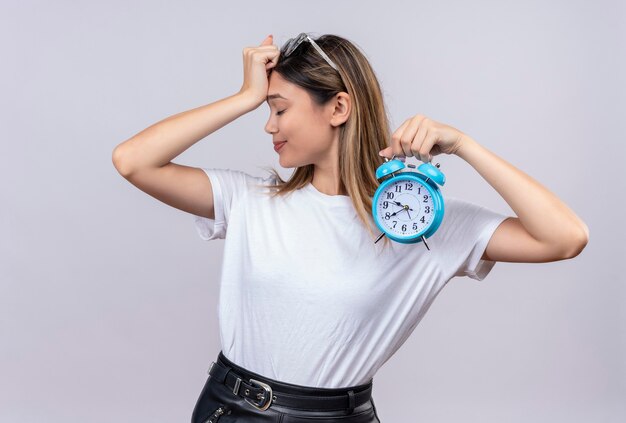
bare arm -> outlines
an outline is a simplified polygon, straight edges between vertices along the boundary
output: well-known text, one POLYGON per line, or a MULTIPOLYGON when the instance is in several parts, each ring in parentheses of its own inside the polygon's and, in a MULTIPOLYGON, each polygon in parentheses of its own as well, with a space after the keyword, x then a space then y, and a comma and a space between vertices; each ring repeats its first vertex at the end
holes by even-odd
POLYGON ((456 154, 468 163, 497 191, 519 217, 510 217, 499 226, 489 242, 483 257, 495 261, 522 262, 546 262, 575 257, 585 248, 589 238, 589 228, 567 205, 540 183, 484 147, 465 134, 456 154))
POLYGON ((170 161, 201 139, 256 107, 251 101, 249 96, 238 93, 213 103, 174 115, 156 123, 119 145, 113 151, 112 160, 115 167, 122 176, 137 188, 164 203, 173 207, 198 216, 203 216, 211 219, 215 218, 213 187, 204 171, 199 168, 175 163, 170 161))
POLYGON ((510 217, 501 223, 491 237, 482 258, 494 261, 519 262, 544 262, 560 260, 575 257, 585 248, 589 238, 589 230, 586 224, 560 199, 537 181, 490 151, 465 134, 453 127, 419 114, 408 119, 392 134, 391 145, 379 152, 383 157, 402 156, 408 157, 415 156, 425 163, 430 161, 432 156, 443 153, 448 154, 455 154, 473 167, 501 196, 519 217, 510 217))
POLYGON ((117 146, 113 152, 112 160, 118 172, 127 178, 138 169, 163 167, 176 157, 200 140, 236 119, 254 109, 258 106, 252 98, 244 93, 238 93, 212 103, 170 116, 150 126, 117 146))
POLYGON ((152 125, 115 147, 112 156, 113 165, 121 175, 136 187, 160 201, 178 209, 200 216, 215 219, 212 183, 203 169, 174 163, 172 160, 200 140, 246 113, 255 109, 266 99, 268 87, 268 72, 276 63, 279 53, 278 47, 272 44, 273 38, 269 35, 259 47, 247 47, 243 49, 244 81, 239 92, 216 102, 173 115, 152 125))
POLYGON ((162 202, 178 209, 200 216, 215 219, 213 188, 210 180, 205 172, 200 168, 173 163, 172 160, 197 142, 246 113, 255 109, 266 99, 268 87, 268 72, 275 65, 279 54, 278 48, 272 44, 273 38, 269 35, 259 47, 247 47, 243 49, 244 81, 240 90, 235 94, 215 102, 173 115, 150 126, 114 148, 112 156, 113 163, 118 172, 133 185, 162 202))

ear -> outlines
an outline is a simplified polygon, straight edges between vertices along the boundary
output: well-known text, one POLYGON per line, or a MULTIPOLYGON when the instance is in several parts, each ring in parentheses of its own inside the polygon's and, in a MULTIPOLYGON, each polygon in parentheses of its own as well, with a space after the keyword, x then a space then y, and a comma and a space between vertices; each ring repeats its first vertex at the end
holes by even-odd
POLYGON ((349 117, 351 109, 351 100, 349 95, 345 92, 339 92, 335 97, 335 98, 331 104, 333 104, 332 110, 332 114, 330 122, 331 126, 339 126, 347 121, 349 117))

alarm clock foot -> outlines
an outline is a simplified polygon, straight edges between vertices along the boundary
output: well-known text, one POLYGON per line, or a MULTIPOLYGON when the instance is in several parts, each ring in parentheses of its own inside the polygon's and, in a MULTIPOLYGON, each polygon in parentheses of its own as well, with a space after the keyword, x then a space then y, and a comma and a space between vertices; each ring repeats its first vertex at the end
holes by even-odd
POLYGON ((422 242, 423 242, 427 249, 428 250, 430 251, 430 249, 426 241, 426 239, 422 234, 421 238, 422 242))
POLYGON ((381 233, 377 239, 376 239, 374 243, 376 243, 384 236, 384 232, 381 232, 381 233))

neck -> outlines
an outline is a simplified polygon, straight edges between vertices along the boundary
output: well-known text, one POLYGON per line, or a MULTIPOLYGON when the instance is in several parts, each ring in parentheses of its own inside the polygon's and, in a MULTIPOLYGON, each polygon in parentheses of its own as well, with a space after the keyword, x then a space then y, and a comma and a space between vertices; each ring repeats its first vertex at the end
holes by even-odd
POLYGON ((314 164, 314 172, 312 181, 312 185, 319 191, 328 195, 348 195, 341 181, 339 169, 339 156, 338 147, 339 143, 337 134, 335 134, 335 139, 324 160, 314 164))
POLYGON ((325 170, 316 165, 315 168, 313 178, 311 184, 319 191, 328 195, 348 195, 341 182, 338 169, 329 170, 325 170))

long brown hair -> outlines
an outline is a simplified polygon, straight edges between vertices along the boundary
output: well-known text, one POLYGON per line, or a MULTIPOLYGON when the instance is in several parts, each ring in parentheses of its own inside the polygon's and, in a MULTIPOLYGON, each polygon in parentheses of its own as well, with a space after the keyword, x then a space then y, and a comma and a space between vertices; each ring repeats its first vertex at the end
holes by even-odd
MULTIPOLYGON (((288 58, 284 57, 284 45, 281 50, 278 62, 270 71, 278 73, 286 80, 306 90, 316 105, 323 106, 340 92, 346 92, 351 98, 351 111, 347 121, 341 125, 339 137, 339 166, 340 180, 351 199, 358 217, 365 225, 374 239, 379 235, 372 232, 372 200, 379 183, 375 176, 375 171, 385 159, 377 153, 389 145, 390 133, 389 120, 378 80, 367 58, 354 43, 342 37, 330 33, 313 39, 339 68, 340 75, 324 59, 309 42, 303 42, 288 58)), ((274 168, 267 169, 276 177, 276 185, 270 186, 272 196, 283 195, 307 185, 313 178, 314 164, 309 164, 301 167, 297 167, 289 179, 285 182, 274 168)), ((384 237, 386 246, 388 239, 384 237)))

